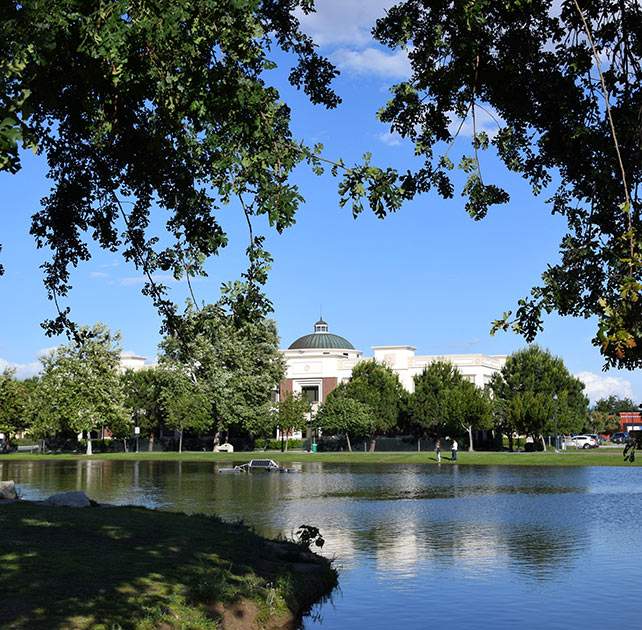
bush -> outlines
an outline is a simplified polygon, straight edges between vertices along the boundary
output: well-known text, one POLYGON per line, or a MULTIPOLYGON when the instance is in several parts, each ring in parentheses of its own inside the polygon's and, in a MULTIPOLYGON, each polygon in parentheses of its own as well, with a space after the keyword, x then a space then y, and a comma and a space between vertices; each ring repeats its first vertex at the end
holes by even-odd
MULTIPOLYGON (((273 439, 257 439, 255 442, 255 450, 280 450, 282 445, 281 440, 273 439)), ((293 449, 300 449, 304 448, 305 440, 295 439, 288 439, 287 444, 288 450, 293 449)))

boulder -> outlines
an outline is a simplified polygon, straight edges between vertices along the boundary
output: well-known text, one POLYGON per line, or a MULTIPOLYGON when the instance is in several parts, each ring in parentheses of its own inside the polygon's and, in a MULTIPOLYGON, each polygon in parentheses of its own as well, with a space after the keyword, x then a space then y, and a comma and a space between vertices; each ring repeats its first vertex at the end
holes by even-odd
POLYGON ((55 494, 51 496, 44 501, 45 504, 54 506, 67 507, 90 507, 92 504, 90 500, 83 491, 72 491, 55 494))
POLYGON ((18 499, 14 480, 4 481, 0 482, 0 500, 14 500, 18 499))

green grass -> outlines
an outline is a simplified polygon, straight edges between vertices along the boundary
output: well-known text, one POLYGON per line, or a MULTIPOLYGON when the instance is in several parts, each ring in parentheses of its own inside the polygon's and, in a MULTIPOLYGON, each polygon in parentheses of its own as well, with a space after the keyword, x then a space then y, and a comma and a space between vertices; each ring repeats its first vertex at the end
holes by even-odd
MULTIPOLYGON (((247 461, 252 458, 270 457, 282 464, 301 462, 320 462, 366 464, 436 464, 434 452, 382 452, 368 453, 358 452, 324 453, 310 454, 299 451, 284 453, 272 451, 260 452, 238 452, 233 454, 205 452, 123 453, 98 454, 91 456, 69 454, 53 455, 34 455, 26 453, 13 454, 0 456, 0 461, 21 461, 74 460, 95 459, 133 461, 139 460, 168 461, 197 461, 237 463, 247 461)), ((470 453, 460 450, 457 464, 462 465, 519 465, 542 466, 636 466, 641 465, 639 460, 632 464, 624 461, 621 449, 599 448, 590 450, 568 451, 557 454, 552 450, 540 453, 478 452, 470 453)), ((442 465, 451 465, 449 451, 442 451, 442 465)))
POLYGON ((133 628, 139 630, 158 628, 218 628, 223 615, 233 614, 243 627, 254 628, 276 621, 280 623, 291 621, 297 614, 332 590, 336 584, 336 573, 327 561, 321 559, 313 573, 300 571, 300 548, 286 542, 276 547, 241 524, 228 524, 214 517, 154 511, 136 507, 90 508, 81 509, 48 507, 37 503, 18 502, 0 506, 0 531, 3 535, 0 550, 0 627, 25 628, 133 628))

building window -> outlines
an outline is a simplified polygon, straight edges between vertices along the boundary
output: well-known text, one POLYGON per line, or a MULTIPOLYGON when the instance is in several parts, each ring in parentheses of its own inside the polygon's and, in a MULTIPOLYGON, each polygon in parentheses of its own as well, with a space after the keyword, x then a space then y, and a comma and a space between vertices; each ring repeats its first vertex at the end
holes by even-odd
POLYGON ((305 398, 311 403, 315 403, 319 401, 319 386, 303 386, 301 390, 301 395, 305 398))
POLYGON ((278 403, 280 399, 280 393, 279 389, 276 389, 271 392, 271 402, 274 403, 278 403))

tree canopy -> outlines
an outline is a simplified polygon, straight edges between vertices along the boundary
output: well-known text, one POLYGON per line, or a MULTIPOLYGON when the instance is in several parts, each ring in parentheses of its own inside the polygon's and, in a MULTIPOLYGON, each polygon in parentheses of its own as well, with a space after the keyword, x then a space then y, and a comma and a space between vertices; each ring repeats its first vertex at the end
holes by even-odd
POLYGON ((278 349, 278 336, 274 322, 264 317, 240 316, 238 304, 230 305, 225 299, 217 303, 200 308, 193 306, 189 307, 177 335, 167 336, 161 343, 161 364, 184 373, 211 402, 212 423, 216 432, 225 431, 232 427, 237 427, 254 435, 263 435, 272 424, 271 411, 271 393, 282 378, 284 371, 284 360, 278 349))
POLYGON ((4 433, 8 440, 17 432, 28 427, 30 423, 32 400, 33 393, 37 386, 37 379, 16 380, 14 370, 6 369, 0 375, 0 433, 4 433))
POLYGON ((289 83, 303 90, 311 102, 332 108, 341 102, 330 86, 337 72, 301 30, 297 16, 314 10, 313 0, 231 2, 216 0, 23 1, 0 6, 0 170, 15 172, 21 168, 20 150, 30 148, 46 157, 53 189, 33 216, 31 231, 38 247, 49 247, 53 256, 44 266, 46 288, 59 313, 45 324, 51 334, 75 328, 62 301, 70 289, 70 269, 91 257, 91 239, 104 249, 121 252, 147 279, 143 290, 162 313, 167 330, 174 335, 181 316, 154 274, 159 270, 188 278, 204 272, 204 261, 227 245, 227 235, 217 218, 220 208, 234 201, 248 220, 248 305, 265 302, 256 288, 264 282, 271 258, 252 228, 252 216, 264 215, 278 232, 293 224, 302 196, 289 177, 303 161, 320 174, 330 161, 332 174, 343 173, 339 185, 340 205, 350 204, 356 217, 367 203, 380 218, 415 196, 433 190, 446 199, 454 196, 458 182, 455 163, 465 176, 460 188, 471 216, 481 220, 493 205, 509 203, 509 192, 490 180, 484 168, 484 150, 493 149, 509 171, 524 177, 536 195, 546 190, 552 212, 565 218, 569 229, 560 242, 561 260, 546 267, 539 285, 494 323, 494 330, 511 328, 532 341, 541 329, 545 313, 598 318, 594 340, 609 366, 642 366, 642 232, 639 197, 642 180, 642 6, 636 0, 435 0, 401 0, 378 21, 372 35, 382 44, 408 51, 412 76, 393 87, 391 98, 378 115, 392 130, 413 143, 420 167, 404 172, 371 166, 369 155, 351 167, 324 158, 321 146, 309 147, 292 136, 290 110, 268 78, 278 55, 292 59, 289 83), (472 123, 473 135, 468 154, 453 159, 451 147, 465 124, 472 123), (163 235, 153 230, 152 213, 156 208, 167 211, 163 235), (482 113, 497 122, 494 134, 483 131, 477 121, 482 113))
POLYGON ((572 434, 582 429, 588 418, 588 401, 583 392, 584 384, 567 370, 561 358, 555 357, 547 351, 536 346, 531 346, 509 356, 500 373, 494 375, 491 385, 496 407, 497 428, 510 435, 514 432, 522 433, 536 437, 548 433, 572 434))
POLYGON ((120 355, 119 335, 111 333, 102 323, 91 327, 83 327, 80 331, 79 341, 74 341, 61 345, 41 359, 43 365, 42 376, 39 384, 35 423, 37 432, 53 432, 57 429, 65 428, 76 433, 85 433, 87 440, 87 454, 92 453, 91 432, 104 426, 108 427, 116 434, 124 433, 131 423, 131 412, 125 406, 125 395, 118 370, 120 355))
POLYGON ((542 275, 542 284, 495 323, 495 329, 511 327, 531 342, 542 327, 543 314, 556 311, 562 315, 599 318, 593 343, 600 347, 608 365, 632 367, 642 365, 642 236, 640 220, 640 185, 642 181, 642 5, 634 0, 512 0, 500 2, 492 0, 405 0, 397 3, 377 23, 373 34, 383 45, 406 48, 412 69, 410 78, 392 87, 392 97, 379 113, 380 119, 413 144, 424 165, 403 177, 402 185, 409 196, 435 188, 444 199, 454 196, 457 182, 449 149, 465 123, 472 124, 473 134, 470 150, 456 165, 466 175, 461 191, 472 218, 483 219, 492 205, 509 203, 509 192, 492 182, 484 167, 483 151, 492 147, 509 171, 522 175, 536 195, 546 190, 552 213, 565 216, 569 230, 560 243, 561 262, 549 265, 542 275), (482 114, 495 121, 496 131, 489 135, 477 122, 482 114))
POLYGON ((341 384, 330 393, 315 417, 315 424, 322 428, 324 433, 330 435, 345 435, 348 448, 352 452, 350 436, 371 436, 376 430, 377 423, 375 414, 369 405, 349 397, 346 392, 346 384, 341 384))
POLYGON ((486 393, 464 378, 457 368, 448 362, 436 361, 428 366, 413 379, 415 388, 409 399, 409 410, 411 422, 423 432, 436 437, 444 437, 448 435, 461 435, 464 431, 468 433, 472 448, 472 429, 490 428, 491 408, 490 401, 486 393))
MULTIPOLYGON (((329 86, 337 72, 301 30, 295 12, 313 10, 312 0, 234 2, 217 0, 119 0, 108 3, 96 0, 4 2, 0 7, 0 171, 17 172, 21 167, 20 149, 30 148, 46 157, 52 189, 33 216, 31 231, 38 247, 49 247, 53 256, 44 266, 46 288, 59 313, 45 324, 49 334, 75 329, 67 308, 60 303, 70 288, 70 269, 91 258, 90 239, 111 252, 119 251, 145 275, 144 293, 150 297, 163 316, 166 329, 173 334, 180 316, 154 272, 161 270, 179 277, 204 274, 203 262, 227 245, 227 236, 217 217, 222 207, 235 201, 249 225, 249 284, 259 284, 270 261, 262 237, 253 234, 251 216, 264 215, 279 233, 292 224, 302 196, 288 178, 297 165, 308 160, 316 172, 322 171, 318 147, 307 147, 292 137, 289 108, 268 80, 278 50, 293 60, 288 82, 304 91, 311 102, 332 108, 341 101, 329 86), (167 210, 164 233, 152 231, 152 212, 167 210)), ((381 177, 384 173, 372 168, 360 171, 367 179, 381 177)), ((375 184, 370 189, 374 200, 383 195, 375 184)))
MULTIPOLYGON (((343 393, 348 397, 367 405, 372 411, 374 418, 371 436, 385 433, 391 430, 396 426, 398 421, 403 390, 397 374, 389 367, 372 359, 360 362, 353 368, 351 380, 345 386, 343 393)), ((370 446, 374 449, 374 440, 370 446)))

